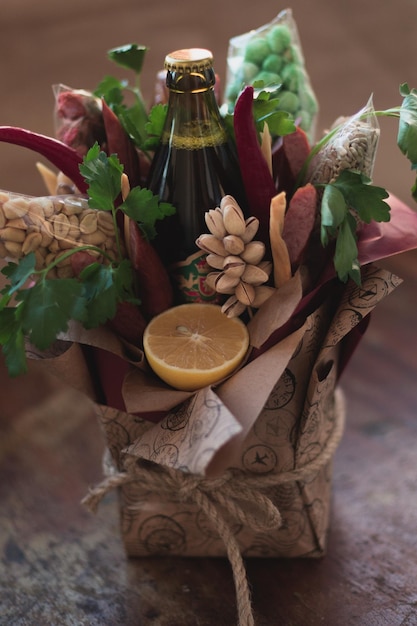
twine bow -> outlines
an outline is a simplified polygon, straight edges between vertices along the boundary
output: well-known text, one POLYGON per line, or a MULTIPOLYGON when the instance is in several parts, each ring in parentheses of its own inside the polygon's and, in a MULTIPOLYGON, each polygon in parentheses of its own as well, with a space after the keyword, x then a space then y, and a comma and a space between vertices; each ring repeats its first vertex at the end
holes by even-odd
POLYGON ((91 489, 82 501, 91 511, 95 512, 101 500, 110 490, 134 482, 145 492, 153 491, 182 503, 196 505, 207 517, 224 543, 233 573, 237 603, 239 626, 255 626, 247 577, 239 545, 232 530, 231 522, 238 522, 249 528, 254 532, 266 532, 277 529, 281 526, 282 520, 279 510, 269 497, 262 492, 273 486, 304 480, 313 476, 330 461, 340 441, 344 426, 344 403, 342 393, 337 391, 335 397, 335 423, 334 428, 325 446, 317 457, 301 467, 278 474, 255 476, 248 475, 238 470, 228 470, 221 477, 213 479, 201 478, 170 467, 163 467, 157 464, 132 457, 128 457, 125 462, 125 471, 109 475, 97 486, 91 489))

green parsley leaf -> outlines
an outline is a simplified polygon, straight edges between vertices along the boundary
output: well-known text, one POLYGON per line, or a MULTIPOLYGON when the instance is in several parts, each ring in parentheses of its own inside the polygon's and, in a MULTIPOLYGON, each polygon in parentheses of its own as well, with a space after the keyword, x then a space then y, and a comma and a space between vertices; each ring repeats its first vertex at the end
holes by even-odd
POLYGON ((43 278, 32 287, 21 291, 16 294, 16 300, 20 303, 18 307, 20 315, 22 333, 27 335, 35 346, 42 350, 50 346, 55 340, 58 334, 67 330, 69 319, 79 319, 84 317, 83 287, 81 283, 75 279, 49 279, 43 278))
POLYGON ((356 229, 356 222, 353 216, 349 213, 347 213, 344 220, 340 223, 336 245, 334 259, 334 264, 339 278, 342 282, 346 282, 349 277, 353 279, 357 285, 361 285, 361 279, 360 268, 358 260, 357 238, 355 233, 356 229))
POLYGON ((0 311, 0 342, 6 366, 11 377, 14 377, 26 372, 27 368, 25 344, 25 338, 18 316, 17 308, 9 307, 0 311))
POLYGON ((125 131, 133 142, 146 153, 146 149, 144 145, 146 138, 145 126, 148 119, 147 107, 140 89, 140 76, 148 47, 132 44, 128 44, 108 51, 108 58, 119 66, 133 71, 135 75, 135 84, 131 86, 127 80, 121 81, 111 76, 106 76, 99 84, 94 91, 95 96, 102 97, 118 118, 125 131), (129 101, 124 97, 128 93, 129 101))
POLYGON ((147 136, 143 147, 147 150, 155 150, 158 146, 165 121, 168 108, 166 104, 156 104, 151 108, 147 122, 145 125, 145 129, 147 136))
POLYGON ((116 266, 103 265, 98 263, 94 263, 88 266, 81 272, 80 277, 84 290, 84 297, 86 301, 86 315, 84 321, 85 327, 92 328, 104 323, 108 320, 113 318, 116 312, 118 302, 122 301, 139 302, 134 296, 132 291, 134 279, 132 266, 128 259, 124 259, 116 266))
POLYGON ((408 88, 410 87, 406 83, 400 86, 400 92, 404 99, 400 111, 400 118, 397 139, 398 146, 402 152, 411 162, 415 169, 417 162, 417 90, 408 88))
POLYGON ((18 290, 32 277, 35 271, 36 259, 35 254, 32 252, 22 258, 19 263, 9 262, 6 266, 2 268, 1 273, 9 279, 11 287, 6 287, 6 291, 9 296, 13 295, 18 290))
POLYGON ((132 189, 123 203, 119 208, 127 215, 136 221, 141 228, 148 240, 153 239, 156 235, 156 231, 155 224, 157 220, 160 220, 175 213, 175 209, 172 204, 165 202, 160 202, 158 196, 153 194, 149 189, 145 188, 136 187, 132 189))
POLYGON ((289 113, 279 108, 279 91, 262 91, 255 92, 255 96, 253 106, 255 122, 259 131, 262 131, 265 121, 268 125, 271 136, 284 136, 295 131, 295 127, 294 122, 289 113))
POLYGON ((98 263, 94 263, 84 268, 80 275, 80 280, 82 281, 83 293, 86 303, 86 313, 82 322, 86 328, 93 328, 104 323, 109 319, 113 318, 116 312, 118 297, 117 289, 114 280, 114 274, 118 270, 110 266, 106 266, 98 263))
POLYGON ((360 284, 360 269, 358 261, 357 236, 357 218, 367 223, 373 220, 380 222, 390 220, 390 206, 383 200, 389 196, 385 189, 372 185, 369 178, 358 172, 350 170, 342 170, 337 179, 325 185, 321 203, 321 241, 323 246, 328 245, 329 241, 336 239, 334 266, 340 280, 344 282, 350 277, 358 284, 360 284))
POLYGON ((137 74, 141 73, 146 54, 148 50, 146 46, 134 44, 129 44, 114 48, 108 51, 108 58, 121 67, 132 70, 137 74))
POLYGON ((127 87, 128 83, 127 81, 121 81, 112 76, 105 76, 93 92, 96 97, 104 98, 108 106, 113 109, 115 106, 122 105, 124 99, 123 90, 127 87))
POLYGON ((342 193, 335 185, 330 184, 325 186, 324 192, 322 197, 321 210, 321 241, 323 246, 326 246, 331 238, 332 238, 337 234, 337 230, 345 219, 347 211, 346 201, 342 193))
POLYGON ((110 211, 114 210, 114 203, 121 191, 121 175, 123 172, 123 166, 116 155, 107 156, 104 152, 100 151, 98 144, 95 144, 88 152, 79 168, 81 173, 88 184, 89 206, 92 208, 110 211))
POLYGON ((128 108, 123 105, 117 105, 113 106, 114 112, 119 119, 124 129, 134 143, 139 147, 144 148, 144 144, 146 135, 145 130, 145 125, 147 121, 147 115, 144 111, 140 103, 136 100, 135 104, 128 108))
POLYGON ((355 210, 358 215, 364 222, 369 223, 373 220, 381 222, 386 222, 390 220, 390 206, 384 201, 389 195, 387 191, 383 188, 370 184, 370 179, 362 173, 350 170, 343 170, 333 185, 336 188, 342 193, 348 205, 355 210))

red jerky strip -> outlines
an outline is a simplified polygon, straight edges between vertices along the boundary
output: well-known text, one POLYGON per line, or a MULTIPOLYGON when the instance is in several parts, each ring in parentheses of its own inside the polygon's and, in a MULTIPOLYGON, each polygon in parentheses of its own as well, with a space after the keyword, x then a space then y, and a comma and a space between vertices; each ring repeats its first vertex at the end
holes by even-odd
POLYGON ((253 95, 254 91, 252 86, 246 86, 237 100, 234 111, 234 127, 239 163, 250 215, 259 218, 259 228, 257 236, 269 248, 269 224, 270 202, 276 191, 275 185, 259 143, 257 131, 253 114, 253 95))
POLYGON ((141 301, 141 309, 144 315, 148 320, 167 309, 173 306, 173 289, 167 271, 155 249, 149 241, 144 238, 137 224, 134 220, 130 220, 129 227, 129 248, 131 261, 136 273, 139 297, 141 301))
POLYGON ((107 322, 107 325, 118 335, 128 342, 138 347, 142 347, 143 334, 146 326, 146 322, 144 317, 137 305, 127 301, 123 301, 118 303, 115 317, 107 322))
POLYGON ((317 214, 317 192, 315 188, 311 183, 307 183, 306 185, 297 189, 291 199, 285 216, 282 236, 287 246, 291 263, 293 269, 299 266, 313 230, 317 214))
POLYGON ((278 180, 277 186, 279 191, 286 191, 287 198, 291 196, 293 192, 297 178, 310 152, 311 148, 306 133, 298 126, 295 131, 283 137, 278 147, 273 153, 273 166, 274 174, 278 180))
POLYGON ((119 119, 102 98, 102 112, 106 135, 107 147, 108 154, 117 154, 120 162, 124 165, 124 171, 128 176, 131 188, 140 184, 140 166, 139 157, 135 147, 132 141, 124 129, 119 119))
POLYGON ((49 160, 52 164, 66 175, 74 184, 83 195, 87 192, 87 186, 79 170, 79 166, 82 162, 82 159, 73 148, 56 139, 24 129, 18 127, 4 126, 0 126, 0 141, 16 145, 30 149, 40 154, 49 160))

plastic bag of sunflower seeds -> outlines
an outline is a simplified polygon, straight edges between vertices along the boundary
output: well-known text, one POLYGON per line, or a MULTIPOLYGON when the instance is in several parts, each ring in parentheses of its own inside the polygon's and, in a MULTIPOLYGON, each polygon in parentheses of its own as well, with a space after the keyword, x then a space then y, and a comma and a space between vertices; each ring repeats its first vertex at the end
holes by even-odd
POLYGON ((313 158, 309 168, 308 179, 312 184, 326 184, 336 179, 341 171, 348 169, 357 171, 371 179, 373 172, 380 131, 378 122, 371 97, 363 108, 350 117, 337 119, 332 126, 334 133, 313 158))

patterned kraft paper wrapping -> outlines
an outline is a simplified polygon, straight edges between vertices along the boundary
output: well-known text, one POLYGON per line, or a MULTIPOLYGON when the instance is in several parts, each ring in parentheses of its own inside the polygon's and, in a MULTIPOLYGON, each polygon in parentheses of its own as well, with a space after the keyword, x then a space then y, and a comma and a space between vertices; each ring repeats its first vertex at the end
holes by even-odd
MULTIPOLYGON (((113 468, 122 472, 125 460, 140 459, 201 477, 219 476, 232 467, 242 476, 263 478, 288 472, 320 457, 342 419, 335 404, 340 358, 349 332, 402 281, 385 270, 370 265, 364 268, 362 286, 348 285, 336 304, 329 298, 307 318, 303 326, 249 363, 230 379, 213 390, 207 388, 185 398, 179 394, 176 406, 157 424, 146 421, 133 414, 97 405, 97 411, 104 430, 113 468)), ((123 539, 128 555, 225 556, 225 547, 204 513, 196 505, 177 502, 174 491, 168 496, 149 490, 139 480, 126 483, 119 488, 123 539)), ((234 520, 228 519, 244 556, 280 557, 321 556, 325 549, 330 504, 332 463, 331 458, 313 475, 301 480, 270 486, 265 492, 281 513, 283 525, 273 532, 254 532, 234 520)), ((138 370, 133 377, 136 385, 141 385, 141 374, 138 370)))

